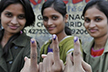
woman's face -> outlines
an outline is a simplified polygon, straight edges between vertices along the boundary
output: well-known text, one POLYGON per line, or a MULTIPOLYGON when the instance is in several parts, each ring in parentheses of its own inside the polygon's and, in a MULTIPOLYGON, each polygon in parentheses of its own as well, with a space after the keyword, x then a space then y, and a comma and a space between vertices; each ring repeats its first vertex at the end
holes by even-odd
POLYGON ((95 7, 91 7, 93 8, 90 8, 85 12, 84 19, 85 20, 84 25, 86 29, 91 36, 95 38, 97 38, 107 35, 108 29, 108 20, 105 14, 99 10, 95 7))
POLYGON ((12 4, 5 8, 3 12, 1 14, 1 23, 3 27, 4 28, 6 33, 14 34, 19 32, 20 31, 24 28, 26 22, 24 10, 22 5, 18 3, 19 4, 12 4))
POLYGON ((58 34, 64 31, 65 23, 67 18, 65 18, 58 12, 51 7, 47 7, 49 8, 45 8, 43 12, 43 23, 45 27, 50 34, 58 34))

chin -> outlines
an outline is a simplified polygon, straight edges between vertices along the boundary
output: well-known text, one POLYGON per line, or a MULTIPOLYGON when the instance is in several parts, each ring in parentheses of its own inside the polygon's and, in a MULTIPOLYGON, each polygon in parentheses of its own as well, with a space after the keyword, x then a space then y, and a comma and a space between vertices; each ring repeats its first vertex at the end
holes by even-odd
POLYGON ((55 34, 57 33, 53 32, 49 31, 50 34, 55 34))
POLYGON ((11 31, 9 32, 14 34, 20 32, 18 31, 11 31))
POLYGON ((52 35, 56 33, 50 33, 52 35))
POLYGON ((98 35, 89 35, 94 38, 98 38, 100 36, 98 35))

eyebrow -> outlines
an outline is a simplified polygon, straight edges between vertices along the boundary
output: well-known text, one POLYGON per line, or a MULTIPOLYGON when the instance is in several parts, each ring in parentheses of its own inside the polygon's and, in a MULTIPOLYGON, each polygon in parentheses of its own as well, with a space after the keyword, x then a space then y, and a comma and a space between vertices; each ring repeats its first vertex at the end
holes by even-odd
POLYGON ((12 13, 9 11, 3 11, 6 12, 12 13))
MULTIPOLYGON (((103 17, 101 16, 93 16, 96 17, 103 17)), ((86 18, 88 18, 88 16, 83 17, 86 18)))
MULTIPOLYGON (((3 11, 6 13, 13 13, 10 11, 3 11)), ((21 13, 18 15, 25 15, 25 13, 21 13)))

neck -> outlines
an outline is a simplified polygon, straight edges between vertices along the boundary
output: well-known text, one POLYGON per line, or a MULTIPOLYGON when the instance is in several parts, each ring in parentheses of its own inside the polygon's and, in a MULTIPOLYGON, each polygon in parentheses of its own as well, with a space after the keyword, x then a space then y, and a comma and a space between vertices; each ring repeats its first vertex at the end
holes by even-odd
POLYGON ((67 36, 65 32, 57 34, 58 40, 59 43, 63 38, 67 36))
POLYGON ((96 50, 103 48, 104 48, 108 37, 108 34, 103 37, 98 38, 94 38, 95 41, 94 48, 96 50))

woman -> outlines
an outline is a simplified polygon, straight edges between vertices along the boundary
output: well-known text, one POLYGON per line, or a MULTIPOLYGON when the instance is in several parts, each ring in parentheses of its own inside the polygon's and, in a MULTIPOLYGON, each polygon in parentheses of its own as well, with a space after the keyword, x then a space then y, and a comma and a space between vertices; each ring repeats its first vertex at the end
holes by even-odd
MULTIPOLYGON (((60 59, 64 60, 62 61, 65 62, 66 60, 66 56, 68 53, 73 51, 74 45, 73 36, 71 36, 71 30, 65 25, 68 20, 68 15, 66 9, 66 4, 61 0, 47 0, 43 5, 41 11, 41 13, 43 17, 43 23, 45 27, 50 34, 56 34, 58 38, 59 45, 60 51, 60 59)), ((52 40, 50 39, 49 41, 45 42, 43 46, 41 48, 40 55, 45 54, 47 54, 49 52, 53 52, 52 45, 52 40)), ((39 60, 42 61, 42 58, 39 60)))
MULTIPOLYGON (((34 24, 35 19, 35 15, 34 14, 31 6, 29 1, 27 0, 1 0, 0 5, 0 21, 3 28, 0 32, 0 72, 20 72, 20 71, 24 65, 24 58, 25 56, 30 57, 30 42, 31 38, 26 35, 23 31, 25 27, 29 26, 34 24)), ((37 49, 39 49, 38 47, 37 49)))
POLYGON ((83 14, 82 14, 84 17, 84 25, 89 34, 94 38, 92 42, 88 43, 87 42, 87 46, 86 44, 84 48, 83 46, 83 53, 84 51, 83 56, 85 61, 91 65, 92 69, 93 72, 107 72, 108 70, 108 2, 103 0, 93 0, 89 2, 88 2, 83 11, 83 14))

